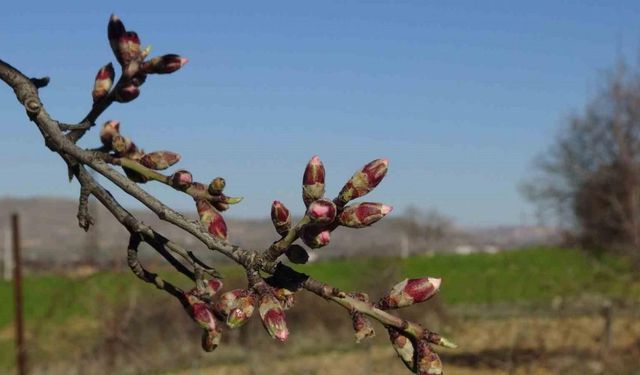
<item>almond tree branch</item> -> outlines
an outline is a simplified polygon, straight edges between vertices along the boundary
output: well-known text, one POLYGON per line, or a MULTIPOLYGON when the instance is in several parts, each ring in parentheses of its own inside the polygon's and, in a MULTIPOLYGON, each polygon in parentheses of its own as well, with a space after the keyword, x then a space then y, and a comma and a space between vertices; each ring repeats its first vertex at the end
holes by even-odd
MULTIPOLYGON (((142 203, 160 218, 184 230, 197 238, 210 249, 221 253, 245 268, 249 273, 262 272, 294 280, 303 280, 299 286, 341 306, 350 312, 359 312, 376 320, 385 326, 396 330, 415 340, 424 340, 441 345, 449 345, 447 341, 418 324, 406 321, 376 307, 367 301, 362 301, 327 285, 275 262, 276 258, 285 251, 298 238, 308 219, 304 219, 265 252, 248 250, 211 236, 199 223, 188 220, 181 214, 168 207, 110 166, 99 153, 79 148, 75 143, 87 129, 74 129, 67 135, 63 134, 59 123, 51 118, 45 109, 38 95, 38 87, 33 81, 4 61, 0 60, 0 78, 12 88, 19 102, 25 107, 28 117, 36 124, 44 139, 47 147, 61 156, 81 185, 81 195, 79 217, 85 216, 83 207, 90 194, 95 196, 132 235, 132 242, 129 247, 129 261, 136 275, 175 295, 182 294, 180 290, 143 269, 137 259, 137 244, 142 240, 148 243, 181 272, 193 280, 195 276, 194 272, 203 267, 215 276, 216 272, 205 265, 190 252, 170 241, 139 221, 119 204, 85 169, 85 164, 108 179, 121 189, 142 203), (170 254, 175 254, 190 265, 189 269, 170 254)), ((97 102, 81 124, 93 124, 97 118, 114 100, 112 90, 106 97, 97 102)), ((124 165, 168 185, 167 177, 143 166, 122 160, 108 160, 115 164, 124 165)))

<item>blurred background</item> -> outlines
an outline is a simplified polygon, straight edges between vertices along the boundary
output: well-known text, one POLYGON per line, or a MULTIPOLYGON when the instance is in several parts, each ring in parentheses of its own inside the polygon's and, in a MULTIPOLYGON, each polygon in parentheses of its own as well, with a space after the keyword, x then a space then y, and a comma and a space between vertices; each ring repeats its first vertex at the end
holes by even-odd
MULTIPOLYGON (((253 249, 265 248, 278 238, 268 217, 272 200, 280 200, 298 217, 304 212, 300 188, 302 172, 311 155, 319 155, 327 168, 327 192, 333 196, 356 169, 378 156, 391 159, 388 177, 365 199, 394 205, 394 212, 369 229, 337 229, 329 246, 312 252, 311 263, 295 268, 344 290, 361 290, 376 298, 405 277, 443 276, 441 293, 424 304, 406 309, 402 314, 452 338, 460 348, 440 351, 448 374, 640 374, 640 20, 640 2, 541 1, 530 4, 408 1, 250 2, 238 4, 156 2, 152 4, 55 2, 6 3, 0 16, 0 57, 30 76, 51 76, 52 82, 40 93, 49 113, 61 122, 78 122, 90 108, 93 79, 100 66, 114 60, 106 36, 107 17, 115 11, 155 54, 178 53, 191 60, 179 73, 147 79, 139 98, 127 105, 114 104, 102 118, 121 120, 121 131, 147 151, 169 149, 183 155, 179 168, 189 169, 197 182, 225 176, 228 194, 246 198, 225 214, 232 242, 253 249)), ((33 374, 406 374, 380 325, 374 339, 355 345, 349 315, 341 308, 303 292, 287 315, 291 336, 285 345, 276 344, 263 332, 258 319, 226 335, 214 354, 200 351, 200 333, 177 302, 137 279, 126 267, 127 234, 97 201, 89 204, 97 223, 87 234, 76 225, 78 183, 68 183, 65 163, 47 149, 9 88, 0 89, 0 165, 4 176, 0 181, 0 373, 16 372, 10 214, 19 214, 28 368, 33 374)), ((208 251, 185 232, 161 222, 134 200, 100 180, 136 216, 221 269, 228 289, 245 286, 242 270, 208 251)), ((187 216, 197 218, 190 197, 151 182, 142 187, 187 216)), ((148 249, 142 258, 149 267, 186 288, 187 284, 148 249)), ((100 143, 95 129, 80 141, 86 148, 100 143)))

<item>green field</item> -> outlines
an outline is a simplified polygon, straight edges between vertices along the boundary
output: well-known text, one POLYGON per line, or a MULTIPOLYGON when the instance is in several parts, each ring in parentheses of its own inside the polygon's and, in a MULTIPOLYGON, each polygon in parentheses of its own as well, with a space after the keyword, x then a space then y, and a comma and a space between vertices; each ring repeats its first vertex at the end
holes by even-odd
MULTIPOLYGON (((445 302, 452 304, 482 304, 523 301, 539 302, 548 301, 557 296, 573 296, 588 293, 595 293, 614 298, 637 297, 640 293, 638 281, 632 279, 633 274, 624 261, 614 258, 595 259, 584 255, 577 250, 550 248, 542 248, 491 254, 415 256, 407 259, 391 258, 363 258, 322 262, 296 267, 300 271, 345 290, 363 289, 372 290, 405 277, 435 276, 444 278, 440 296, 445 302)), ((52 323, 60 323, 75 316, 96 314, 96 305, 113 303, 132 289, 154 288, 137 279, 129 272, 118 272, 100 272, 85 278, 73 278, 49 275, 27 277, 24 284, 25 314, 27 321, 47 320, 52 323)), ((12 321, 11 287, 8 282, 0 282, 0 329, 12 321)), ((226 266, 221 271, 232 278, 237 277, 240 269, 236 267, 226 266)))

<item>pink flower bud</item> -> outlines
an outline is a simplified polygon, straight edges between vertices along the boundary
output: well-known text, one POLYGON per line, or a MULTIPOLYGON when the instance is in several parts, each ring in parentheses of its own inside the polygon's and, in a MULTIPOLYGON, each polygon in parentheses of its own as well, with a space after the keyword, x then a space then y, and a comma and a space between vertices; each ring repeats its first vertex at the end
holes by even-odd
POLYGON ((306 245, 313 249, 319 248, 328 245, 330 241, 330 230, 323 230, 319 228, 313 227, 306 227, 302 232, 301 238, 306 245))
POLYGON ((306 166, 303 177, 303 200, 306 206, 315 200, 322 198, 324 196, 325 188, 325 169, 323 164, 318 156, 313 156, 306 166))
POLYGON ((357 343, 360 343, 363 339, 373 337, 375 336, 375 332, 370 321, 360 312, 354 312, 352 315, 352 321, 357 343))
POLYGON ((127 31, 120 19, 115 14, 111 16, 108 26, 108 37, 111 47, 118 62, 123 66, 127 65, 132 61, 141 59, 141 52, 140 41, 137 34, 131 31, 127 31))
POLYGON ((132 83, 130 83, 119 88, 116 93, 115 101, 122 103, 126 103, 131 101, 138 97, 140 93, 140 90, 138 86, 132 83))
POLYGON ((95 79, 94 86, 92 93, 93 100, 95 103, 107 95, 113 84, 115 73, 113 67, 114 66, 110 63, 101 68, 98 72, 95 79))
POLYGON ((212 180, 208 186, 208 190, 209 194, 214 195, 221 195, 226 185, 226 182, 224 178, 220 177, 216 177, 216 178, 212 180))
POLYGON ((218 313, 225 319, 230 313, 233 309, 237 307, 237 299, 242 297, 248 295, 247 290, 241 289, 235 289, 224 293, 219 297, 214 306, 217 313, 218 313))
POLYGON ((438 292, 442 281, 440 278, 424 277, 426 278, 406 279, 394 286, 376 305, 381 309, 394 309, 408 306, 428 300, 438 292))
POLYGON ((361 228, 369 226, 383 218, 387 214, 392 211, 393 207, 379 203, 363 202, 352 206, 345 207, 339 218, 339 223, 344 226, 354 228, 361 228))
POLYGON ((142 64, 141 68, 144 73, 155 74, 166 74, 174 72, 178 70, 188 62, 188 59, 175 54, 169 54, 161 56, 155 57, 148 61, 146 61, 142 64))
POLYGON ((114 120, 109 120, 103 124, 103 126, 100 132, 100 139, 103 145, 107 146, 111 148, 112 144, 113 136, 121 134, 119 133, 120 123, 114 120))
POLYGON ((439 375, 443 374, 443 366, 441 361, 439 357, 423 339, 417 343, 417 375, 439 375))
POLYGON ((277 201, 273 201, 271 209, 271 216, 272 222, 278 234, 285 236, 290 230, 292 225, 292 221, 290 213, 288 209, 281 202, 277 201))
POLYGON ((202 327, 208 330, 216 330, 216 324, 215 319, 211 310, 207 304, 192 294, 188 294, 186 295, 190 308, 189 312, 193 319, 202 327))
POLYGON ((214 278, 209 279, 205 279, 201 280, 199 287, 201 293, 209 299, 215 295, 223 286, 222 280, 214 278))
POLYGON ((192 174, 188 171, 184 170, 178 170, 172 174, 170 178, 172 186, 182 189, 185 189, 192 185, 193 179, 192 174))
POLYGON ((256 301, 254 293, 248 293, 247 295, 239 297, 235 300, 234 307, 230 311, 227 316, 226 321, 227 325, 232 329, 237 328, 245 324, 249 319, 252 315, 255 309, 255 305, 256 301))
POLYGON ((201 343, 203 350, 207 352, 211 352, 215 350, 219 345, 221 340, 222 334, 219 330, 215 329, 213 330, 209 330, 205 329, 203 333, 201 343))
POLYGON ((227 240, 227 226, 221 214, 216 210, 213 207, 210 203, 204 200, 196 200, 196 207, 199 215, 201 224, 206 228, 210 234, 219 239, 223 240, 227 240))
POLYGON ((286 323, 284 311, 278 300, 270 293, 266 293, 261 296, 259 304, 259 313, 265 328, 271 337, 283 342, 287 339, 289 334, 286 323))
POLYGON ((169 151, 158 151, 144 154, 140 160, 141 164, 148 168, 156 170, 163 170, 169 167, 178 162, 181 158, 179 154, 169 151))
POLYGON ((356 172, 344 186, 339 194, 338 199, 344 203, 362 196, 366 194, 375 188, 385 176, 388 169, 388 159, 376 159, 363 167, 360 171, 356 172))
POLYGON ((402 334, 394 328, 388 328, 389 335, 391 343, 394 349, 407 368, 414 373, 416 370, 416 364, 414 360, 414 354, 415 352, 414 347, 410 339, 402 334))
POLYGON ((331 223, 335 220, 336 216, 337 209, 335 205, 332 201, 325 199, 319 199, 312 202, 308 207, 306 214, 310 218, 313 223, 318 224, 327 224, 331 223))

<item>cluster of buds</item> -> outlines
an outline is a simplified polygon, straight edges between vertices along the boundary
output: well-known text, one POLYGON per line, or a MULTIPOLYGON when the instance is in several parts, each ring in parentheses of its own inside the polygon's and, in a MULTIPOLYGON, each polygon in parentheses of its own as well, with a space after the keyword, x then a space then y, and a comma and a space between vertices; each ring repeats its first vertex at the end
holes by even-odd
POLYGON ((188 304, 188 312, 194 321, 203 328, 202 345, 203 350, 210 352, 216 349, 220 342, 222 334, 218 326, 210 305, 198 295, 196 290, 186 293, 186 300, 188 304))
MULTIPOLYGON (((302 180, 302 198, 307 209, 305 215, 307 222, 300 230, 299 236, 308 247, 315 249, 328 245, 331 238, 331 232, 339 226, 354 228, 361 228, 369 226, 381 219, 391 211, 392 207, 381 203, 365 202, 350 205, 346 205, 350 200, 358 198, 373 190, 383 180, 388 168, 388 161, 384 159, 377 159, 369 163, 351 177, 344 186, 338 196, 333 200, 325 198, 325 167, 318 156, 312 156, 305 169, 302 180)), ((291 217, 288 209, 279 201, 274 201, 272 205, 271 216, 274 227, 281 236, 286 236, 292 228, 291 217)))
MULTIPOLYGON (((215 177, 208 186, 198 182, 194 182, 192 174, 186 170, 179 170, 170 175, 162 177, 162 181, 178 190, 186 192, 194 197, 198 214, 201 222, 208 232, 216 238, 223 240, 227 240, 227 226, 220 212, 228 209, 229 205, 239 203, 242 198, 230 197, 222 194, 227 182, 221 177, 215 177)), ((118 121, 110 120, 105 123, 100 132, 100 139, 105 150, 109 151, 115 159, 127 159, 135 162, 146 168, 158 171, 166 169, 180 161, 180 155, 170 151, 158 151, 147 153, 140 149, 136 145, 130 138, 123 136, 120 132, 120 125, 118 121)), ((144 183, 149 180, 149 176, 132 169, 119 161, 126 175, 134 182, 144 183)))
POLYGON ((113 100, 124 103, 131 101, 140 95, 140 86, 145 82, 147 74, 165 74, 175 72, 188 62, 186 58, 173 54, 163 55, 146 60, 150 52, 150 46, 142 49, 139 37, 136 32, 127 30, 122 21, 115 15, 111 15, 108 25, 108 40, 115 56, 122 69, 122 78, 114 88, 115 73, 111 63, 104 66, 97 73, 92 94, 94 103, 106 98, 113 88, 113 100))
POLYGON ((230 328, 237 328, 245 324, 252 315, 254 311, 256 302, 256 297, 253 291, 244 289, 235 289, 230 291, 223 293, 215 304, 215 310, 222 321, 223 319, 230 328))

